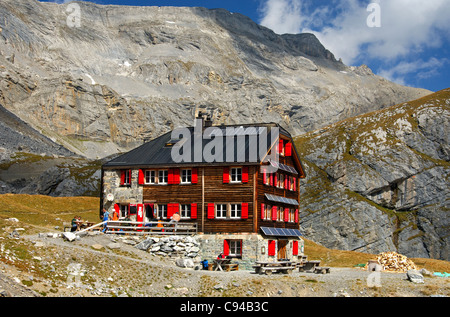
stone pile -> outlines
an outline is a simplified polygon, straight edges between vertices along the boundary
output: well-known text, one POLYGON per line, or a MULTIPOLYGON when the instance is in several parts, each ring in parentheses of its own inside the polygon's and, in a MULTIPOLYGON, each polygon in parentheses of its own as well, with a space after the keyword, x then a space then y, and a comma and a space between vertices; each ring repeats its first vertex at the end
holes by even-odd
POLYGON ((199 254, 200 249, 199 246, 199 242, 194 238, 190 236, 171 236, 169 237, 148 237, 141 242, 135 245, 135 247, 141 250, 146 251, 154 255, 166 257, 181 257, 196 258, 199 254))
POLYGON ((416 270, 415 264, 405 256, 393 251, 391 252, 383 252, 378 255, 377 258, 378 261, 385 271, 402 272, 404 273, 410 270, 416 270))

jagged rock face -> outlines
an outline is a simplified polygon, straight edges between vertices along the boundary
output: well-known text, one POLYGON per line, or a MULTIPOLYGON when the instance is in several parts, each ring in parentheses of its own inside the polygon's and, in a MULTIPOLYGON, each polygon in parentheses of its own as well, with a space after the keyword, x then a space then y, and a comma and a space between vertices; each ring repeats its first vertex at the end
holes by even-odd
POLYGON ((311 34, 279 35, 253 22, 249 18, 223 10, 209 10, 201 8, 103 6, 85 2, 80 3, 80 27, 70 27, 67 22, 67 6, 26 0, 0 2, 0 101, 2 105, 41 132, 75 153, 93 158, 104 156, 133 148, 147 139, 156 137, 178 126, 192 125, 196 109, 206 109, 213 112, 215 123, 279 122, 295 135, 353 116, 423 96, 429 91, 399 86, 374 75, 367 67, 348 67, 335 60, 334 56, 311 34))
POLYGON ((450 196, 449 183, 450 168, 449 164, 450 88, 426 97, 365 115, 359 116, 304 135, 297 139, 297 145, 306 166, 308 177, 302 189, 302 204, 301 225, 307 237, 330 247, 376 253, 387 251, 397 251, 410 257, 428 257, 449 260, 448 204, 450 196))

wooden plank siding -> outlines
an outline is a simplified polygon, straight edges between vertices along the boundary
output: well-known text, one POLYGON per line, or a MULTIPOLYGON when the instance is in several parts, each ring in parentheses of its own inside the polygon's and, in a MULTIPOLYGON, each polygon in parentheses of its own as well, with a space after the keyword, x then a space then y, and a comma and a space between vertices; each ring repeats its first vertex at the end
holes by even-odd
MULTIPOLYGON (((197 203, 197 219, 181 220, 189 222, 196 222, 200 232, 207 233, 238 233, 249 232, 259 233, 261 226, 298 229, 299 224, 290 222, 267 220, 261 220, 261 203, 268 204, 264 194, 271 194, 297 200, 299 196, 299 179, 297 174, 297 185, 295 191, 268 186, 263 183, 263 175, 260 171, 260 165, 248 166, 248 183, 223 183, 224 166, 216 166, 198 167, 198 180, 197 184, 143 185, 143 203, 168 204, 176 203, 181 204, 197 203), (208 204, 234 204, 240 204, 244 203, 248 204, 248 217, 244 219, 208 219, 207 214, 208 204), (202 192, 204 192, 204 196, 202 200, 202 192)), ((293 166, 292 158, 280 156, 280 163, 293 166)), ((280 206, 297 209, 298 207, 276 203, 280 206)))
MULTIPOLYGON (((256 203, 258 212, 257 213, 257 230, 256 232, 260 233, 260 227, 270 227, 294 229, 299 229, 299 222, 289 222, 269 220, 265 220, 261 219, 261 204, 278 205, 276 206, 291 208, 295 209, 299 209, 299 206, 296 206, 278 203, 271 202, 266 199, 265 194, 270 194, 284 197, 292 199, 299 201, 300 185, 300 175, 295 175, 279 170, 278 172, 288 176, 294 176, 296 179, 296 190, 292 191, 284 188, 283 189, 273 186, 265 185, 263 178, 263 173, 258 171, 257 178, 257 184, 256 188, 257 198, 256 203)), ((280 155, 279 158, 279 163, 281 163, 290 166, 295 166, 294 162, 292 157, 287 157, 280 155)))

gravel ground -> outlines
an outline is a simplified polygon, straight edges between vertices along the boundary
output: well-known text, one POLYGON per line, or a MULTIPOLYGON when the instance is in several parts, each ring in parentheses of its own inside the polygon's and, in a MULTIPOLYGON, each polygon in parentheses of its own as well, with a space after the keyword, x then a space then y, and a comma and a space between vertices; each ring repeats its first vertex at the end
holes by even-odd
POLYGON ((448 278, 432 277, 424 277, 424 284, 416 284, 407 280, 405 273, 396 273, 382 272, 377 275, 359 268, 331 268, 330 274, 317 274, 296 271, 290 274, 275 273, 269 276, 256 274, 252 271, 242 270, 227 272, 210 271, 182 268, 176 266, 173 259, 161 258, 120 242, 120 249, 108 249, 113 237, 109 235, 86 236, 77 241, 69 242, 61 238, 41 237, 34 235, 20 238, 14 242, 28 250, 32 258, 28 261, 16 261, 12 252, 7 257, 1 253, 8 261, 0 261, 0 296, 45 296, 49 297, 62 296, 110 297, 114 296, 149 297, 337 297, 415 297, 450 296, 450 286, 448 278), (79 284, 69 279, 70 275, 69 268, 75 264, 83 273, 79 284))

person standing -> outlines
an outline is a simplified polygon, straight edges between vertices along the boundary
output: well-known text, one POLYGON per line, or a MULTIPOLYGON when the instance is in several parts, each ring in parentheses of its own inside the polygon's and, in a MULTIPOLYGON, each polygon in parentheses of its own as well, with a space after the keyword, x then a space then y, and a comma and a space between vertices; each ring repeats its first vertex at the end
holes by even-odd
POLYGON ((109 221, 109 213, 105 208, 103 211, 103 222, 106 222, 103 225, 104 228, 103 228, 102 232, 106 232, 107 226, 107 221, 109 221))

